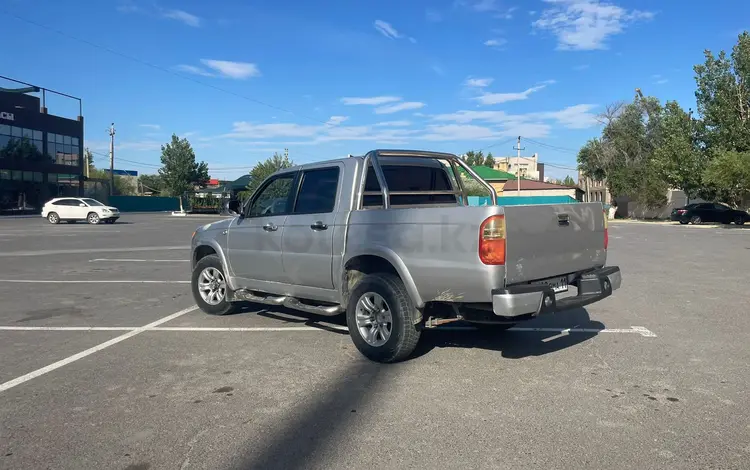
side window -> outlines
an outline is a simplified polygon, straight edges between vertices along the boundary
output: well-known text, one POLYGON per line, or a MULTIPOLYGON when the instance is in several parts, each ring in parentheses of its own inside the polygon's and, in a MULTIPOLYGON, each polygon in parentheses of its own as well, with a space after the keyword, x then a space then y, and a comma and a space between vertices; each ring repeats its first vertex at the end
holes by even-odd
POLYGON ((248 217, 268 216, 285 214, 289 212, 288 208, 289 200, 295 175, 294 173, 288 173, 275 178, 267 183, 258 195, 252 202, 249 208, 248 217))
POLYGON ((714 204, 714 209, 718 211, 725 211, 729 209, 725 206, 720 204, 714 204))
POLYGON ((63 199, 53 203, 53 205, 64 206, 78 206, 79 202, 75 200, 69 199, 63 199))
POLYGON ((300 214, 327 213, 332 212, 335 206, 339 175, 339 167, 327 168, 310 170, 303 173, 301 185, 294 208, 293 212, 300 214))
MULTIPOLYGON (((453 186, 445 169, 413 165, 383 165, 383 172, 390 191, 428 191, 451 190, 453 186)), ((391 195, 391 205, 411 205, 435 203, 456 203, 456 195, 441 195, 416 194, 412 195, 391 195)), ((364 191, 379 191, 380 187, 374 169, 369 167, 364 191)), ((382 196, 378 195, 364 196, 363 207, 369 207, 382 206, 382 196)))

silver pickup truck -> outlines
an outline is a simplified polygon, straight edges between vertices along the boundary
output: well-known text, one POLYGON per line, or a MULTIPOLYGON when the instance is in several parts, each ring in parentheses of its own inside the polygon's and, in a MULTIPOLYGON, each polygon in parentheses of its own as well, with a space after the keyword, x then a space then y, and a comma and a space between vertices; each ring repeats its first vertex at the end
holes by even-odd
POLYGON ((192 237, 192 292, 199 307, 208 314, 226 315, 245 302, 282 306, 316 315, 335 316, 345 313, 351 339, 364 356, 377 362, 396 362, 410 357, 424 329, 461 319, 478 327, 499 330, 546 313, 584 306, 607 297, 622 284, 619 267, 605 266, 608 240, 607 223, 601 203, 506 206, 469 206, 464 180, 472 177, 486 188, 492 202, 497 200, 495 190, 454 154, 405 150, 374 150, 362 156, 319 162, 281 170, 264 181, 244 204, 229 204, 234 217, 199 227, 192 237))

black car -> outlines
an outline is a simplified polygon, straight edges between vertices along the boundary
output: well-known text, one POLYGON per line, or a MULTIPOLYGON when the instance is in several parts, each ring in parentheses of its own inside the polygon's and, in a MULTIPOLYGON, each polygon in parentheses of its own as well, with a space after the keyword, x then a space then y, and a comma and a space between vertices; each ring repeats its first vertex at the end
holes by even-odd
POLYGON ((703 222, 711 222, 716 223, 729 224, 733 222, 737 225, 742 225, 746 222, 750 221, 750 213, 740 210, 736 210, 722 204, 716 203, 693 203, 681 208, 676 208, 671 211, 671 221, 678 221, 682 224, 699 224, 703 222))

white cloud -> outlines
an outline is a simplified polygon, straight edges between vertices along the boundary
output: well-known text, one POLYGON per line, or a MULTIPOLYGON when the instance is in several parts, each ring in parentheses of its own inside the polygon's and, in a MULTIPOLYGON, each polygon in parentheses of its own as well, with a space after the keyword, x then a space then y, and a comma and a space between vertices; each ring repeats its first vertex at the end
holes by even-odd
POLYGON ((396 120, 394 121, 386 121, 375 124, 376 127, 406 127, 411 125, 412 123, 410 121, 406 120, 396 120))
POLYGON ((489 86, 494 80, 493 78, 468 78, 464 84, 469 87, 474 87, 481 88, 489 86))
POLYGON ((156 130, 160 130, 161 128, 161 126, 157 124, 140 124, 139 127, 147 128, 149 129, 156 130))
POLYGON ((485 12, 498 10, 497 0, 473 0, 466 2, 462 3, 467 4, 470 8, 478 12, 485 12))
POLYGON ((402 97, 390 96, 378 96, 374 97, 347 97, 341 98, 341 102, 346 105, 380 105, 394 102, 401 101, 402 97))
POLYGON ((482 126, 470 125, 451 124, 445 125, 428 126, 427 133, 420 136, 419 140, 436 141, 444 141, 477 140, 496 138, 499 134, 491 129, 482 126))
POLYGON ((375 29, 379 31, 383 36, 393 39, 399 38, 400 36, 399 32, 389 23, 381 20, 375 20, 374 25, 375 29))
POLYGON ((201 59, 201 63, 210 68, 218 72, 223 77, 235 79, 244 79, 252 77, 256 77, 261 75, 260 71, 256 64, 250 63, 208 59, 201 59))
POLYGON ((200 17, 194 15, 184 11, 175 9, 176 10, 167 10, 162 13, 163 17, 174 20, 179 21, 189 26, 194 27, 200 27, 202 21, 200 17))
POLYGON ((192 74, 197 75, 208 77, 214 77, 215 75, 208 71, 199 67, 191 65, 183 64, 178 65, 174 68, 178 71, 184 72, 192 74))
POLYGON ((612 3, 607 3, 601 0, 543 0, 547 3, 552 4, 550 8, 545 9, 538 20, 533 23, 534 28, 551 31, 557 38, 558 42, 557 48, 563 50, 592 50, 607 49, 607 41, 611 36, 622 33, 627 26, 638 21, 652 19, 655 13, 638 10, 627 10, 612 3))
POLYGON ((443 20, 442 16, 438 11, 431 9, 427 9, 425 13, 425 14, 427 21, 434 22, 439 22, 443 20))
MULTIPOLYGON (((557 111, 535 112, 524 114, 509 114, 501 110, 495 111, 462 110, 457 112, 432 116, 433 121, 444 122, 454 122, 460 124, 467 124, 475 122, 483 122, 501 126, 505 129, 523 126, 528 129, 535 129, 539 131, 550 126, 543 121, 553 121, 562 126, 569 129, 583 129, 597 125, 596 115, 591 112, 596 106, 591 104, 578 104, 557 111)), ((523 133, 518 135, 527 135, 523 133)))
POLYGON ((327 122, 327 124, 332 125, 338 125, 348 120, 350 118, 347 116, 331 116, 327 122))
POLYGON ((547 86, 544 84, 529 88, 521 92, 501 93, 484 93, 481 95, 471 99, 478 101, 483 105, 490 105, 499 104, 512 101, 517 101, 526 100, 531 94, 543 89, 547 86))
POLYGON ((425 105, 425 103, 419 102, 403 102, 397 104, 386 106, 376 108, 374 112, 377 114, 389 114, 398 112, 406 110, 419 109, 423 108, 425 105))
POLYGON ((503 38, 500 38, 496 39, 491 39, 484 42, 484 45, 490 47, 495 47, 499 48, 507 44, 507 40, 503 38))
POLYGON ((496 17, 501 19, 505 19, 509 20, 514 18, 513 17, 514 12, 519 8, 517 7, 511 7, 506 10, 506 11, 499 13, 496 17))

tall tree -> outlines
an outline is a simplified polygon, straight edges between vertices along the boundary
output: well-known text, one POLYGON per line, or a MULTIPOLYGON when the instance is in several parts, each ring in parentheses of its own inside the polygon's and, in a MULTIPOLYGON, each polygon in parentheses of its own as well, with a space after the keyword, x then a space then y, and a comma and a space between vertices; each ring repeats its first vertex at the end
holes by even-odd
POLYGON ((691 197, 695 197, 702 186, 702 178, 705 162, 704 154, 698 146, 695 122, 690 115, 681 108, 677 102, 671 101, 666 103, 660 123, 661 127, 659 134, 660 139, 654 151, 654 166, 660 178, 672 188, 683 190, 689 202, 691 197))
POLYGON ((705 172, 704 177, 708 191, 713 193, 715 198, 735 206, 741 204, 744 195, 750 193, 750 152, 723 151, 717 150, 705 172))
POLYGON ((203 162, 197 163, 195 154, 188 140, 184 138, 181 139, 173 133, 171 142, 161 147, 161 158, 162 166, 159 170, 159 174, 162 178, 165 192, 174 196, 181 196, 195 186, 204 186, 209 179, 207 163, 203 162))
POLYGON ((706 126, 705 143, 707 148, 719 148, 741 152, 750 150, 750 34, 746 31, 738 36, 738 40, 732 51, 730 59, 723 50, 715 57, 710 50, 704 50, 705 62, 694 67, 697 90, 695 94, 699 112, 706 126))
POLYGON ((250 180, 243 195, 251 195, 263 181, 274 173, 282 169, 294 166, 294 162, 290 161, 287 154, 282 155, 275 152, 273 156, 263 161, 256 164, 250 171, 250 180))

